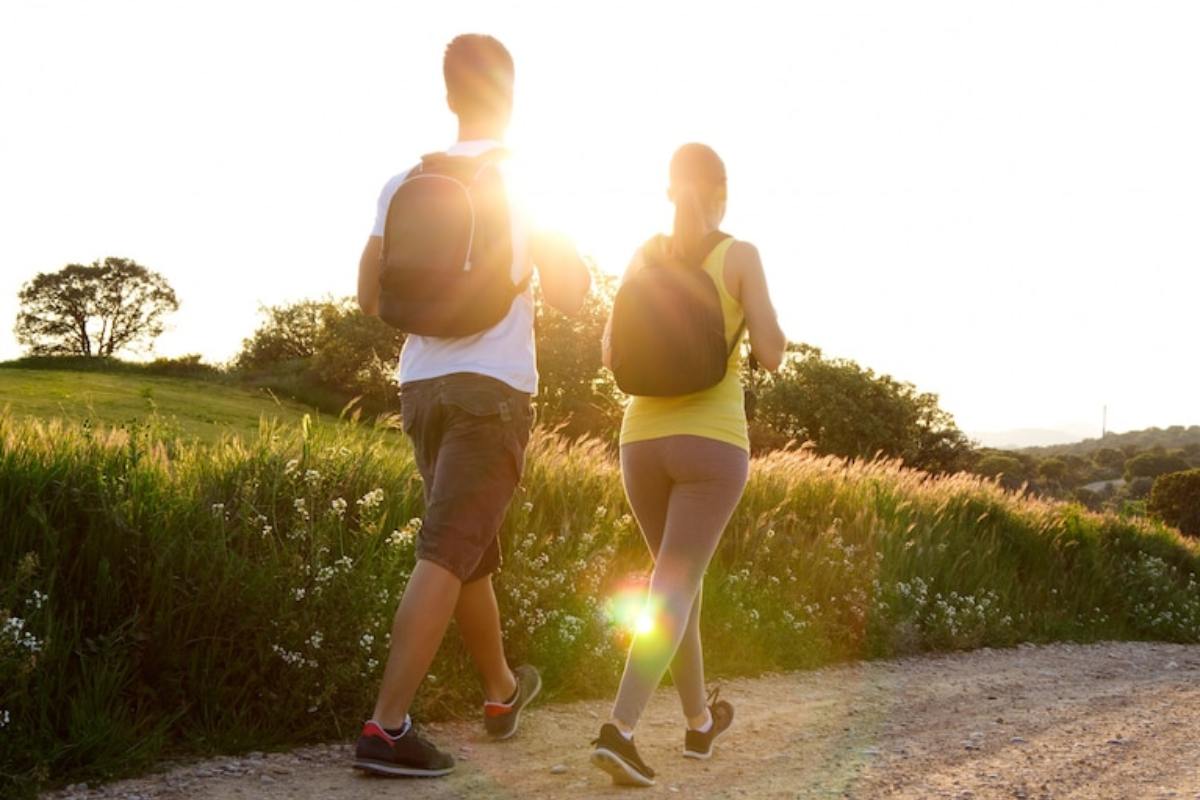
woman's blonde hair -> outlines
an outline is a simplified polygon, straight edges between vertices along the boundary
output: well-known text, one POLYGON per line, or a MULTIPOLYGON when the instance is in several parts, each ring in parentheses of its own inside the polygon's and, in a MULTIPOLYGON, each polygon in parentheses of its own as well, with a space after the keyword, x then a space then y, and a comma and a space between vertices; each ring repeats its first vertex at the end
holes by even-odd
POLYGON ((701 258, 705 254, 699 252, 706 234, 710 209, 718 202, 724 202, 726 195, 726 175, 724 163, 712 148, 698 143, 688 143, 679 148, 672 157, 670 165, 670 193, 675 206, 674 222, 670 245, 670 255, 677 260, 686 262, 701 258))

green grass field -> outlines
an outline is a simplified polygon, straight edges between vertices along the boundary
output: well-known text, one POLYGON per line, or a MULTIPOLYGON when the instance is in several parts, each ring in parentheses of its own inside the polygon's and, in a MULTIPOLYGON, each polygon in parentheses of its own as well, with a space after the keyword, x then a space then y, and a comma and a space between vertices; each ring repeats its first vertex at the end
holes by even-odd
POLYGON ((100 424, 121 425, 155 416, 183 436, 211 442, 228 433, 247 435, 257 432, 261 418, 293 423, 312 410, 288 401, 278 401, 267 394, 212 381, 111 372, 79 372, 63 370, 0 368, 0 410, 7 406, 16 415, 46 419, 57 418, 80 421, 87 419, 100 424))
MULTIPOLYGON (((410 573, 422 507, 420 481, 403 438, 388 428, 347 421, 257 422, 260 413, 287 419, 270 401, 216 384, 96 374, 25 374, 0 371, 0 392, 12 410, 0 413, 0 797, 28 796, 44 786, 129 774, 166 755, 243 751, 349 737, 372 705, 393 609, 410 573), (156 422, 121 424, 149 410, 141 389, 148 386, 161 414, 194 422, 195 438, 181 438, 156 422)), ((750 483, 706 577, 702 626, 710 677, 805 668, 842 660, 1058 640, 1143 639, 1200 642, 1200 554, 1195 543, 1158 524, 1020 496, 973 475, 932 477, 891 462, 848 462, 797 451, 754 459, 750 483)), ((651 564, 625 502, 613 452, 594 440, 571 443, 545 430, 531 440, 525 477, 500 533, 506 561, 496 581, 509 657, 541 666, 549 699, 608 695, 616 683, 651 564)), ((451 634, 423 687, 415 712, 422 719, 475 711, 479 695, 468 657, 451 634)))

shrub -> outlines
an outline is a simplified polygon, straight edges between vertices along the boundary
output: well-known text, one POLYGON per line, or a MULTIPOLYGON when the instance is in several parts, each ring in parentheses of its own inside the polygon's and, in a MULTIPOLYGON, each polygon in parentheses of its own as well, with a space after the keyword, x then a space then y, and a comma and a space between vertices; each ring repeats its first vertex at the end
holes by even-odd
POLYGON ((1165 474, 1186 470, 1190 467, 1187 462, 1179 456, 1157 452, 1150 451, 1141 453, 1129 459, 1125 465, 1125 479, 1131 481, 1137 478, 1146 478, 1153 479, 1165 474))
POLYGON ((1170 525, 1177 527, 1183 533, 1194 536, 1200 536, 1200 468, 1186 471, 1172 473, 1160 476, 1154 481, 1147 506, 1149 512, 1170 525))
MULTIPOLYGON (((67 783, 140 770, 165 752, 240 751, 346 736, 372 704, 394 606, 410 572, 422 501, 420 483, 404 439, 388 428, 346 424, 262 425, 259 437, 204 446, 183 442, 153 420, 114 430, 0 415, 0 666, 0 795, 28 794, 53 779, 67 783)), ((847 461, 800 451, 774 453, 754 461, 751 481, 707 575, 703 623, 709 671, 716 676, 813 666, 840 659, 1062 639, 1153 638, 1200 641, 1197 550, 1173 531, 1143 519, 1126 520, 1008 493, 991 481, 965 474, 935 478, 892 461, 847 461)), ((510 658, 544 664, 547 695, 557 699, 608 694, 619 678, 628 633, 610 598, 637 595, 651 564, 623 499, 617 462, 605 445, 587 439, 574 444, 543 431, 533 435, 524 483, 501 530, 506 565, 496 581, 510 658)), ((422 691, 417 712, 424 718, 461 713, 478 702, 477 682, 461 644, 449 636, 422 691)))

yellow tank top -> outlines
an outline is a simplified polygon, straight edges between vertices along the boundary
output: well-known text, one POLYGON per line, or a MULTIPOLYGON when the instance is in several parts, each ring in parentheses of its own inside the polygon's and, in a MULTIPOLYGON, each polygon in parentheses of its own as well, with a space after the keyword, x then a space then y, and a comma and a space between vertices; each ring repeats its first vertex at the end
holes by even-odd
MULTIPOLYGON (((720 383, 703 391, 678 397, 632 397, 626 407, 620 437, 620 445, 678 435, 693 435, 729 443, 749 451, 749 441, 742 383, 740 377, 741 349, 740 342, 730 355, 725 376, 720 383)), ((727 252, 735 240, 728 237, 706 257, 702 267, 712 278, 719 292, 724 319, 726 338, 731 344, 742 325, 744 314, 741 304, 728 293, 724 278, 724 267, 727 252)))

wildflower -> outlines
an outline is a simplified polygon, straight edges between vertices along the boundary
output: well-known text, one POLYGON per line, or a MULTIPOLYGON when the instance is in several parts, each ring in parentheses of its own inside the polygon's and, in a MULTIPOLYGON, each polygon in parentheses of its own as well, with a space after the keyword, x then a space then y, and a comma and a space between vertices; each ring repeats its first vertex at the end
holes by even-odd
POLYGON ((368 671, 372 671, 376 670, 379 665, 378 659, 373 658, 369 658, 367 662, 368 671))
POLYGON ((11 721, 11 716, 9 710, 0 710, 0 729, 7 727, 11 721))
POLYGON ((298 515, 306 520, 309 519, 309 515, 306 506, 305 498, 296 498, 294 501, 293 506, 298 515))
POLYGON ((225 507, 224 503, 214 503, 211 507, 211 511, 214 517, 222 517, 224 513, 225 507))
POLYGON ((311 484, 319 483, 321 477, 319 471, 312 469, 308 469, 304 475, 305 481, 311 484))
POLYGON ((382 503, 384 496, 382 488, 377 488, 364 495, 357 501, 357 505, 365 511, 369 511, 375 508, 382 503))
POLYGON ((370 649, 374 644, 374 636, 370 633, 364 633, 360 639, 360 643, 363 649, 370 649))
POLYGON ((35 611, 41 609, 48 599, 48 595, 36 589, 34 589, 28 602, 35 611))
POLYGON ((338 497, 331 500, 331 511, 336 517, 341 518, 344 514, 348 504, 344 498, 338 497))
POLYGON ((523 510, 527 513, 532 511, 535 505, 530 501, 525 501, 522 506, 523 510))
POLYGON ((297 587, 292 591, 293 597, 296 601, 304 600, 306 594, 306 589, 302 587, 297 587))
POLYGON ((261 532, 262 537, 266 538, 271 534, 273 529, 271 525, 264 525, 261 532))
POLYGON ((320 649, 323 641, 323 635, 320 631, 316 631, 309 637, 308 642, 309 646, 314 649, 320 649))
POLYGON ((284 468, 284 474, 288 476, 292 475, 295 472, 299 465, 299 459, 290 459, 286 464, 284 468))

